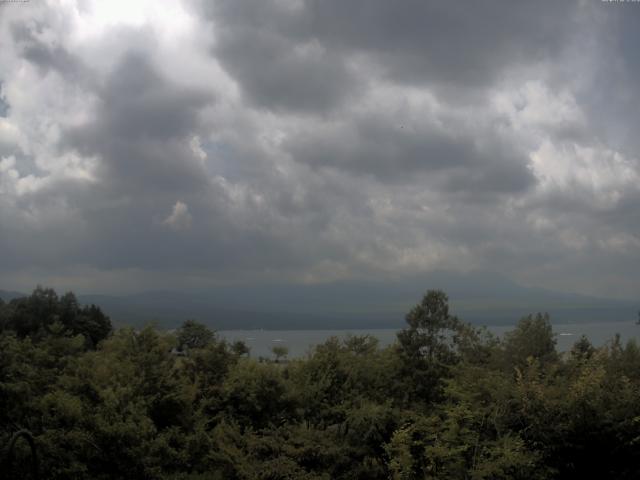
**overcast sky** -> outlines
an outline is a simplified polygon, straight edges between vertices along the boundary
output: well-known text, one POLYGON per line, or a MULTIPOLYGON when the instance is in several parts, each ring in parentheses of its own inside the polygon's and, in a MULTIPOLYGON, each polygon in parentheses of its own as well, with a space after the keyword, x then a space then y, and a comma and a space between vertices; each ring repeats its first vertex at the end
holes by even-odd
POLYGON ((26 3, 0 2, 0 288, 29 290, 38 283, 85 292, 128 292, 165 288, 203 288, 222 283, 288 282, 309 284, 373 278, 390 282, 433 271, 496 273, 524 285, 612 297, 636 298, 640 285, 640 3, 610 3, 597 0, 572 1, 278 0, 30 1, 26 3))

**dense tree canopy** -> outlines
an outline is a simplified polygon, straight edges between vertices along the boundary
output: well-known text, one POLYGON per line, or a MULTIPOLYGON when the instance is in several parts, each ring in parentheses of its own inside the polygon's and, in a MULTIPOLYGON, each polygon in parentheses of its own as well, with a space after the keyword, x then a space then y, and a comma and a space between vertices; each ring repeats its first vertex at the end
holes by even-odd
MULTIPOLYGON (((96 306, 81 307, 72 293, 59 297, 52 290, 39 288, 29 297, 0 304, 0 448, 19 429, 29 429, 35 438, 44 479, 108 479, 464 479, 639 478, 640 463, 640 348, 633 341, 623 346, 618 337, 599 349, 582 337, 569 352, 557 353, 548 315, 527 316, 505 338, 497 338, 450 315, 446 294, 432 290, 407 314, 407 325, 394 344, 382 349, 371 335, 328 339, 305 358, 273 361, 252 359, 245 344, 228 345, 204 325, 189 320, 173 334, 152 328, 112 330, 108 319, 96 306)), ((0 470, 14 478, 28 478, 29 445, 17 442, 13 461, 0 470)))
POLYGON ((212 341, 214 337, 214 333, 204 325, 193 320, 186 320, 178 331, 177 336, 178 347, 182 350, 193 349, 200 349, 209 345, 212 341))
POLYGON ((20 338, 29 337, 35 340, 51 334, 82 335, 87 345, 93 348, 111 333, 112 326, 109 318, 95 305, 81 307, 74 294, 70 292, 59 297, 54 290, 37 287, 30 296, 13 299, 8 304, 0 303, 0 332, 7 330, 13 332, 20 338))

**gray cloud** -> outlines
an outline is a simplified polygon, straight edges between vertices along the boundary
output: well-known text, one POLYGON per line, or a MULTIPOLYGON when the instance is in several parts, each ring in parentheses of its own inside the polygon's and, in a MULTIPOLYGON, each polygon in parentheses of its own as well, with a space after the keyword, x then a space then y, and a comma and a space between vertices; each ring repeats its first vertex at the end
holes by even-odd
POLYGON ((198 115, 201 108, 213 100, 208 92, 192 91, 172 84, 157 73, 147 58, 131 52, 122 59, 105 83, 104 87, 97 92, 99 98, 93 120, 81 126, 68 129, 65 134, 66 147, 75 149, 81 154, 87 156, 98 155, 101 159, 102 173, 114 189, 129 191, 141 188, 178 193, 203 187, 206 183, 203 167, 195 159, 188 142, 189 136, 197 132, 199 120, 198 115))
POLYGON ((0 117, 7 117, 10 110, 10 106, 3 92, 2 85, 2 81, 0 81, 0 117))
POLYGON ((214 21, 216 41, 213 53, 239 82, 247 96, 259 106, 279 110, 322 112, 336 107, 357 92, 356 73, 350 68, 341 52, 331 49, 311 36, 304 29, 310 25, 304 15, 285 2, 270 1, 266 2, 223 2, 205 3, 204 8, 214 21))
POLYGON ((0 20, 0 70, 3 74, 0 103, 0 248, 6 260, 0 267, 0 278, 10 289, 46 281, 71 287, 80 278, 85 289, 137 289, 273 282, 306 283, 406 279, 441 271, 493 271, 515 281, 565 290, 626 296, 636 292, 640 274, 631 267, 640 252, 637 212, 640 205, 636 81, 640 67, 631 47, 636 37, 631 10, 587 2, 385 2, 289 0, 192 2, 170 1, 163 10, 147 16, 123 15, 104 23, 90 15, 99 8, 37 5, 12 10, 0 20))
POLYGON ((90 81, 90 73, 78 58, 55 40, 47 41, 40 37, 46 37, 46 32, 50 27, 40 22, 30 24, 18 23, 11 25, 11 33, 19 54, 26 60, 37 66, 41 75, 45 75, 50 72, 55 72, 65 78, 75 82, 90 81))
POLYGON ((549 2, 538 3, 494 1, 461 5, 448 2, 405 0, 391 4, 384 1, 357 1, 347 2, 307 0, 297 2, 244 0, 205 2, 201 9, 213 20, 216 37, 214 52, 255 103, 269 108, 320 111, 338 104, 356 89, 361 93, 371 75, 410 84, 438 86, 442 93, 452 90, 453 98, 467 96, 470 88, 487 87, 506 70, 518 64, 548 61, 559 58, 575 20, 578 2, 549 2), (350 72, 347 65, 360 63, 362 68, 350 72))
POLYGON ((419 178, 433 188, 450 193, 463 191, 470 192, 502 192, 513 193, 528 189, 534 182, 534 177, 527 167, 528 159, 525 152, 520 151, 513 145, 508 145, 493 132, 482 129, 475 131, 465 131, 464 126, 452 121, 450 125, 444 125, 436 119, 422 118, 419 123, 382 115, 377 118, 350 119, 340 123, 331 123, 327 129, 313 127, 289 140, 285 147, 295 159, 315 167, 331 167, 357 174, 372 175, 381 182, 406 181, 412 182, 419 178))
POLYGON ((536 61, 556 54, 563 45, 576 3, 565 2, 561 5, 556 2, 531 3, 494 1, 468 4, 407 0, 394 4, 382 1, 372 2, 357 1, 346 4, 335 1, 326 2, 310 0, 306 2, 316 35, 339 48, 349 47, 373 55, 389 76, 412 83, 450 82, 462 86, 485 84, 499 76, 501 71, 514 63, 536 61))

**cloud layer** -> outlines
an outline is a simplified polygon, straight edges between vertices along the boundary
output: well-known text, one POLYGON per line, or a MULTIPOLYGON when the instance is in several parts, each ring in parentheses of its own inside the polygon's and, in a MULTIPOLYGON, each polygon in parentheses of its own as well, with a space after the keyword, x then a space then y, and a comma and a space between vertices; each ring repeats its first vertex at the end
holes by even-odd
POLYGON ((491 271, 525 284, 581 293, 632 297, 640 284, 640 143, 635 132, 640 110, 637 82, 640 66, 635 50, 640 5, 596 1, 554 2, 478 2, 263 0, 180 1, 127 3, 61 0, 0 5, 0 281, 8 288, 25 288, 41 282, 82 290, 122 291, 267 282, 313 283, 376 278, 394 281, 433 271, 491 271))

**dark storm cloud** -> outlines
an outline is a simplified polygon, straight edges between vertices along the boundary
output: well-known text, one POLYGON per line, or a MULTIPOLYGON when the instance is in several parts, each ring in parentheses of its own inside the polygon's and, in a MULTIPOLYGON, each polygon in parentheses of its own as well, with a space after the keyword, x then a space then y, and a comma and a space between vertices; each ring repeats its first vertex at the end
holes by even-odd
POLYGON ((117 285, 135 270, 142 283, 132 289, 181 284, 197 277, 202 285, 232 281, 331 281, 335 279, 405 278, 433 270, 491 270, 538 285, 572 286, 591 292, 589 275, 605 275, 628 293, 638 284, 638 272, 622 267, 640 253, 638 176, 637 95, 638 61, 633 55, 633 10, 616 11, 597 2, 484 2, 285 0, 220 0, 209 2, 167 0, 167 9, 150 12, 108 10, 110 21, 91 17, 92 6, 34 4, 29 11, 14 9, 0 24, 2 87, 0 98, 0 249, 8 259, 0 270, 56 272, 69 267, 89 269, 88 279, 106 276, 117 285))
MULTIPOLYGON (((157 269, 208 269, 215 273, 252 271, 263 268, 284 269, 309 265, 319 256, 332 256, 330 252, 306 238, 305 218, 293 230, 277 211, 290 199, 289 185, 279 185, 266 165, 263 151, 256 147, 227 146, 223 151, 217 151, 215 162, 237 162, 235 180, 244 184, 259 184, 259 193, 268 200, 261 207, 249 193, 236 200, 225 188, 238 188, 211 178, 209 169, 194 153, 190 145, 193 136, 205 130, 201 116, 203 108, 216 105, 211 93, 179 86, 171 82, 152 65, 148 55, 131 53, 124 56, 96 94, 99 100, 91 120, 81 126, 64 131, 62 149, 99 157, 99 183, 86 195, 74 195, 70 201, 88 227, 82 246, 70 254, 102 269, 130 268, 157 269), (188 229, 173 231, 166 226, 166 218, 177 200, 184 201, 194 222, 188 229)), ((245 144, 251 139, 250 132, 246 132, 245 144)))
POLYGON ((468 131, 456 121, 444 128, 436 126, 436 122, 412 122, 382 114, 376 118, 366 117, 331 124, 328 129, 312 128, 301 134, 292 137, 285 147, 296 161, 308 164, 315 168, 330 167, 361 175, 371 175, 381 182, 415 182, 417 176, 424 181, 427 176, 432 187, 449 192, 463 191, 472 192, 501 192, 514 193, 525 190, 534 183, 534 177, 528 166, 527 154, 499 138, 493 131, 482 129, 468 131))
POLYGON ((223 2, 207 4, 208 11, 216 20, 216 43, 213 53, 240 83, 249 99, 262 107, 297 111, 322 112, 332 109, 348 99, 356 87, 354 72, 349 68, 340 52, 334 52, 304 32, 306 19, 281 2, 223 2))
POLYGON ((596 69, 584 78, 585 85, 578 93, 580 104, 587 111, 590 125, 589 133, 631 157, 638 158, 640 149, 640 138, 637 134, 637 126, 640 121, 640 95, 638 95, 638 80, 640 76, 640 57, 637 52, 637 47, 640 43, 640 31, 637 26, 640 19, 640 10, 632 3, 625 4, 621 3, 618 8, 610 8, 606 4, 595 12, 591 35, 596 31, 598 41, 588 46, 593 49, 596 57, 596 69))
POLYGON ((463 86, 486 84, 500 75, 502 69, 514 63, 536 61, 555 54, 562 47, 572 20, 571 13, 577 2, 512 2, 498 1, 476 2, 447 2, 412 0, 396 2, 358 0, 350 2, 308 0, 305 5, 315 35, 335 48, 350 49, 371 54, 390 77, 413 83, 449 82, 463 86))
POLYGON ((224 0, 216 2, 204 2, 203 10, 213 19, 216 38, 215 55, 241 85, 249 97, 259 105, 277 109, 302 110, 320 112, 337 105, 354 91, 354 82, 358 82, 357 93, 362 93, 370 76, 380 73, 389 79, 415 85, 431 85, 456 91, 455 96, 464 97, 468 89, 490 85, 505 69, 521 63, 547 61, 561 52, 573 21, 577 2, 440 2, 416 0, 403 0, 399 2, 311 0, 293 1, 224 0), (347 68, 348 62, 359 61, 369 65, 369 69, 355 71, 347 68))
POLYGON ((164 78, 155 70, 148 57, 138 53, 128 53, 118 64, 97 94, 99 101, 92 122, 67 130, 64 141, 67 147, 74 149, 86 156, 98 155, 106 177, 102 180, 110 182, 114 188, 135 191, 140 189, 179 193, 202 187, 205 177, 202 167, 195 159, 187 141, 199 128, 199 110, 213 101, 212 95, 206 92, 187 89, 173 84, 164 78))

